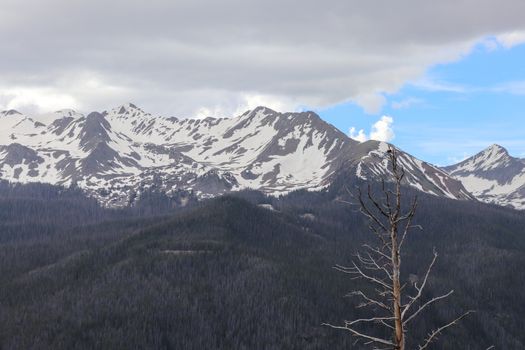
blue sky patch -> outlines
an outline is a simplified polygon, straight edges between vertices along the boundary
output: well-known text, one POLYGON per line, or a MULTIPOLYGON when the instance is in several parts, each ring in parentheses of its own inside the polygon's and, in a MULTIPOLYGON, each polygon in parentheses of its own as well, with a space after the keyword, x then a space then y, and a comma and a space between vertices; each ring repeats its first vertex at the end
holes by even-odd
POLYGON ((419 81, 409 82, 397 93, 384 96, 387 102, 379 115, 368 115, 357 105, 351 102, 345 103, 317 111, 324 119, 346 133, 353 127, 357 131, 362 129, 369 136, 372 127, 384 114, 393 117, 392 127, 396 137, 391 141, 406 151, 422 159, 441 165, 445 165, 457 162, 495 143, 499 144, 508 149, 512 156, 525 157, 525 45, 520 45, 510 48, 504 48, 488 37, 486 41, 475 47, 469 55, 454 63, 442 64, 431 67, 419 81))

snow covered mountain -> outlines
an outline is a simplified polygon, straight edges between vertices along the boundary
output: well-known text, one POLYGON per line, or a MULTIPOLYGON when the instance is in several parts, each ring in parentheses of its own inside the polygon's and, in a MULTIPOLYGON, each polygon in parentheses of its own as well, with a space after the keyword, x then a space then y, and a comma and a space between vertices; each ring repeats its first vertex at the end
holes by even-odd
MULTIPOLYGON (((190 192, 200 197, 208 197, 243 188, 252 188, 272 194, 282 194, 299 188, 318 189, 325 187, 341 171, 350 172, 363 179, 375 179, 385 174, 387 144, 374 141, 359 143, 323 121, 313 112, 291 113, 279 113, 262 106, 234 118, 182 119, 154 116, 130 103, 101 113, 94 112, 85 116, 72 110, 64 110, 42 115, 24 115, 16 111, 0 111, 0 177, 5 180, 23 182, 43 182, 68 186, 74 183, 104 204, 110 206, 122 206, 130 203, 146 189, 153 188, 170 194, 190 192)), ((407 171, 406 182, 419 190, 439 196, 460 199, 473 198, 462 184, 440 169, 400 151, 400 161, 407 171)))
MULTIPOLYGON (((460 181, 456 180, 448 175, 445 171, 433 165, 420 160, 411 155, 396 148, 398 155, 398 161, 405 171, 405 183, 423 192, 446 198, 470 200, 475 199, 473 195, 466 190, 460 181)), ((385 155, 389 147, 388 143, 370 140, 366 142, 356 145, 345 154, 344 159, 351 159, 355 167, 357 176, 362 179, 375 179, 388 178, 389 161, 385 155)))
POLYGON ((498 145, 492 145, 481 152, 457 164, 442 168, 452 176, 462 182, 466 189, 478 198, 483 201, 500 205, 513 207, 517 209, 525 209, 525 159, 521 159, 510 156, 506 149, 498 145))

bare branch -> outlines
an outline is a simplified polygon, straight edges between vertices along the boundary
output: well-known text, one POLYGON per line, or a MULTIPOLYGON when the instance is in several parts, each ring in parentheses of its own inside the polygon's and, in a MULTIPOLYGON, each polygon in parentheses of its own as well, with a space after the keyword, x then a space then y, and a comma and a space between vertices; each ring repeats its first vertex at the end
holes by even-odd
POLYGON ((386 289, 391 291, 392 287, 387 284, 383 281, 379 279, 372 276, 368 275, 365 273, 353 262, 353 266, 351 267, 346 267, 339 265, 335 265, 335 269, 344 273, 351 274, 355 274, 360 276, 357 276, 363 278, 380 285, 386 289))
POLYGON ((374 222, 382 229, 386 232, 388 232, 388 230, 382 221, 374 215, 364 202, 363 199, 362 194, 360 189, 358 190, 359 194, 358 199, 360 203, 361 208, 361 212, 371 220, 374 222))
POLYGON ((375 233, 376 235, 380 240, 382 244, 382 247, 385 247, 390 248, 391 244, 391 243, 386 240, 385 237, 388 233, 384 231, 380 232, 378 229, 371 225, 368 226, 369 230, 375 233))
POLYGON ((380 321, 394 320, 396 318, 392 317, 372 317, 374 318, 362 319, 357 319, 353 321, 345 321, 345 324, 348 328, 348 326, 352 326, 359 323, 367 322, 380 323, 380 321))
POLYGON ((406 319, 404 323, 407 324, 421 312, 426 308, 432 304, 438 301, 446 298, 450 296, 454 291, 452 290, 447 293, 438 297, 435 297, 431 299, 418 308, 416 312, 414 312, 411 316, 406 319))
POLYGON ((336 201, 342 203, 350 205, 358 205, 357 203, 353 203, 345 200, 340 199, 336 199, 336 201))
POLYGON ((444 331, 446 329, 456 324, 462 319, 470 314, 475 312, 472 310, 470 310, 465 313, 447 324, 436 329, 431 332, 425 340, 423 345, 419 345, 419 350, 423 350, 427 348, 432 341, 436 340, 438 335, 444 331))
POLYGON ((409 231, 411 227, 412 221, 416 213, 417 206, 418 200, 417 196, 416 196, 413 201, 411 208, 407 215, 405 216, 407 221, 399 244, 399 250, 401 250, 402 246, 409 231))
POLYGON ((418 287, 416 284, 415 287, 418 292, 415 297, 410 297, 411 300, 405 305, 402 313, 400 317, 404 320, 408 312, 414 303, 421 298, 422 294, 423 291, 426 285, 428 278, 429 275, 437 259, 437 254, 434 250, 434 256, 425 274, 421 287, 418 287))
MULTIPOLYGON (((393 279, 392 275, 385 267, 385 265, 381 266, 379 266, 379 265, 375 259, 369 254, 371 253, 367 253, 370 262, 373 266, 376 269, 384 272, 388 279, 392 281, 393 279)), ((389 265, 387 264, 386 264, 387 266, 389 265)))
POLYGON ((365 294, 361 291, 354 291, 350 293, 349 292, 348 296, 358 296, 363 298, 366 302, 364 306, 368 306, 375 305, 388 311, 391 312, 391 307, 388 306, 382 302, 378 300, 373 299, 365 294))
POLYGON ((373 252, 385 258, 386 259, 390 259, 391 257, 384 253, 379 250, 379 249, 371 247, 370 245, 366 244, 365 244, 362 246, 373 252))
POLYGON ((329 324, 323 323, 322 326, 327 326, 331 328, 336 329, 346 330, 350 332, 355 336, 361 338, 366 339, 370 342, 383 344, 384 345, 395 346, 395 345, 392 341, 385 339, 383 339, 365 334, 358 331, 352 328, 345 326, 336 326, 329 324))
POLYGON ((368 198, 374 205, 382 215, 388 218, 389 216, 390 218, 390 213, 385 212, 383 208, 381 206, 373 197, 371 191, 371 186, 372 185, 368 184, 368 188, 367 193, 368 198))
POLYGON ((395 327, 390 325, 387 323, 385 322, 387 321, 380 321, 380 323, 384 325, 384 326, 393 330, 395 330, 395 327))

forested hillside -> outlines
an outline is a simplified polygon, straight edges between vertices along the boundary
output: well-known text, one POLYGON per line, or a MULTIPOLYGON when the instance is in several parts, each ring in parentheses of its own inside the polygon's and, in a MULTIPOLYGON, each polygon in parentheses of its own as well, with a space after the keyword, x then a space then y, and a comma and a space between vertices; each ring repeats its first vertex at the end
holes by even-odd
MULTIPOLYGON (((257 192, 245 192, 181 207, 180 202, 152 193, 138 207, 119 210, 102 209, 74 189, 67 190, 43 185, 19 186, 4 184, 0 187, 0 349, 359 349, 351 335, 320 326, 324 322, 337 324, 360 315, 355 308, 357 301, 343 296, 362 285, 331 268, 336 264, 347 264, 361 244, 371 237, 357 207, 341 202, 352 200, 344 188, 363 184, 346 184, 336 181, 329 190, 317 193, 300 191, 279 198, 267 197, 257 192)), ((407 243, 408 255, 404 257, 405 275, 422 273, 431 258, 433 246, 440 254, 428 291, 432 295, 455 289, 451 301, 430 308, 415 326, 412 337, 423 337, 428 328, 442 323, 469 309, 477 311, 440 339, 434 349, 485 349, 493 344, 498 349, 520 349, 525 347, 524 323, 525 293, 521 287, 525 282, 525 216, 520 212, 479 203, 454 201, 421 194, 417 221, 425 230, 414 232, 407 243)), ((408 189, 405 196, 416 194, 408 189)))

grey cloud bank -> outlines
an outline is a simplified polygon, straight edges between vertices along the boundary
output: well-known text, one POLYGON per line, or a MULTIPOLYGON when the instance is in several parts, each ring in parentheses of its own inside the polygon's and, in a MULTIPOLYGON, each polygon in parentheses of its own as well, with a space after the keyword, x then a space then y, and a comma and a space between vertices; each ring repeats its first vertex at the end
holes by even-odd
POLYGON ((188 116, 207 114, 231 115, 261 103, 279 109, 294 109, 300 106, 320 107, 353 100, 371 114, 379 113, 384 100, 380 94, 394 92, 408 81, 420 78, 429 65, 457 59, 486 36, 494 36, 505 47, 525 40, 524 1, 477 0, 428 2, 416 1, 229 1, 72 1, 52 0, 44 2, 35 0, 23 1, 4 0, 0 6, 0 40, 2 47, 0 58, 0 107, 43 110, 71 107, 83 110, 103 109, 132 99, 150 111, 167 115, 188 116))

